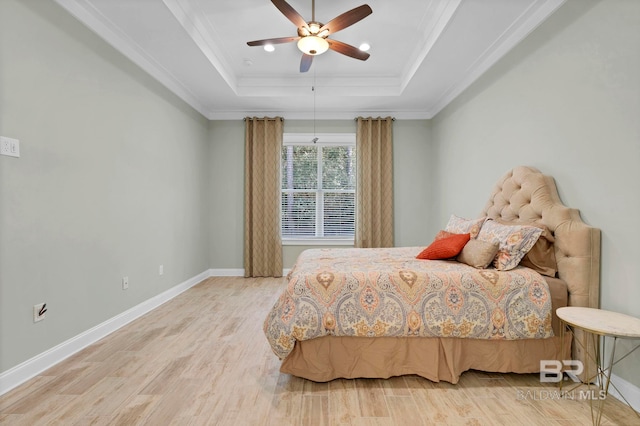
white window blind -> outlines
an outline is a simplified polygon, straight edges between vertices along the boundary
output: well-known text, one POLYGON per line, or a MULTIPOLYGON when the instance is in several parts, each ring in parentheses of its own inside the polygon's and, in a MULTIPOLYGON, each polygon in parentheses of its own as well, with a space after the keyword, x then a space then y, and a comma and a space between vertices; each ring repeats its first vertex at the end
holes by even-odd
POLYGON ((355 228, 355 205, 356 173, 355 134, 285 134, 282 154, 281 175, 282 239, 346 239, 353 240, 355 228), (319 139, 313 143, 315 137, 319 139))

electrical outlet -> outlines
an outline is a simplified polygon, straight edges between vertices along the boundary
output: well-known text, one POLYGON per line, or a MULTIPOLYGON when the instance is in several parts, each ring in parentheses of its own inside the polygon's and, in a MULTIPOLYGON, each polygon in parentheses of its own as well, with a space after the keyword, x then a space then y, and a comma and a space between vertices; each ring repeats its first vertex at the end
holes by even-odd
POLYGON ((3 155, 15 157, 20 157, 20 147, 19 140, 2 136, 0 136, 0 154, 3 155))
POLYGON ((122 288, 123 290, 127 290, 129 287, 129 278, 127 277, 123 277, 122 280, 122 288))
POLYGON ((33 319, 34 323, 37 322, 41 321, 45 319, 45 314, 47 310, 46 307, 46 303, 41 303, 33 306, 33 319))
POLYGON ((159 275, 163 275, 164 271, 163 265, 159 265, 159 275))

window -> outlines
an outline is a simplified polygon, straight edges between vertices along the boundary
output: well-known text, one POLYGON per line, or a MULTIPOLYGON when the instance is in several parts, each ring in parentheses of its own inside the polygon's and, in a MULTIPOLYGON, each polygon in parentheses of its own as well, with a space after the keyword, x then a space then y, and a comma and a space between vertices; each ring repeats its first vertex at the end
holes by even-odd
POLYGON ((281 179, 281 198, 282 234, 283 240, 305 240, 303 244, 308 244, 312 240, 335 243, 339 240, 351 244, 353 242, 355 227, 355 195, 356 173, 355 134, 317 134, 317 143, 313 143, 314 134, 284 134, 284 145, 282 150, 281 179))

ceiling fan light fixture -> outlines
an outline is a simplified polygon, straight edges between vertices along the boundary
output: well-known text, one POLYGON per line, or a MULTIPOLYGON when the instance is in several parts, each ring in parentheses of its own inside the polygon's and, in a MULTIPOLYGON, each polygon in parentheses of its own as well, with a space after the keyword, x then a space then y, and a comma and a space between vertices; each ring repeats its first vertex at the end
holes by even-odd
POLYGON ((316 36, 308 36, 300 39, 297 44, 298 48, 305 54, 314 56, 319 55, 327 51, 329 47, 329 44, 324 38, 316 36))
POLYGON ((321 26, 319 23, 315 22, 310 22, 309 25, 309 32, 314 35, 317 35, 321 27, 321 26))
POLYGON ((271 0, 275 7, 290 21, 297 27, 297 37, 282 37, 258 40, 247 42, 248 46, 264 46, 268 44, 279 44, 297 41, 297 47, 303 53, 299 69, 301 73, 308 72, 313 62, 313 57, 322 54, 330 49, 343 55, 363 61, 367 60, 371 56, 367 53, 361 52, 358 48, 328 37, 362 20, 373 12, 370 6, 364 4, 341 14, 324 24, 315 20, 315 0, 312 0, 312 21, 305 20, 286 0, 271 0))
POLYGON ((264 50, 268 52, 273 52, 275 49, 274 45, 270 44, 265 44, 264 46, 264 50))

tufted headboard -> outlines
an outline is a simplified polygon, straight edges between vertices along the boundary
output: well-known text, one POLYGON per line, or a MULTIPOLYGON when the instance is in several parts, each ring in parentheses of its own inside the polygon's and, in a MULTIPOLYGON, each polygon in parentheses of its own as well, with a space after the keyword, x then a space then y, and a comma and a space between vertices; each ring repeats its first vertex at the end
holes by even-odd
POLYGON ((543 175, 540 171, 531 167, 521 166, 513 169, 498 181, 482 214, 491 218, 509 221, 532 221, 545 225, 555 236, 555 253, 558 269, 558 277, 566 282, 569 292, 568 305, 575 306, 599 308, 600 244, 600 230, 589 226, 582 221, 578 210, 564 206, 560 200, 553 177, 543 175))
MULTIPOLYGON (((566 282, 568 289, 568 306, 574 306, 599 308, 600 256, 600 230, 589 226, 582 221, 578 210, 564 206, 559 197, 553 177, 543 175, 540 171, 531 167, 521 166, 513 169, 500 179, 493 190, 490 198, 481 215, 508 221, 532 221, 545 225, 553 234, 555 238, 554 246, 559 278, 566 282)), ((579 344, 573 347, 573 357, 587 363, 588 361, 579 344)), ((575 337, 585 342, 582 333, 577 332, 575 337)))

